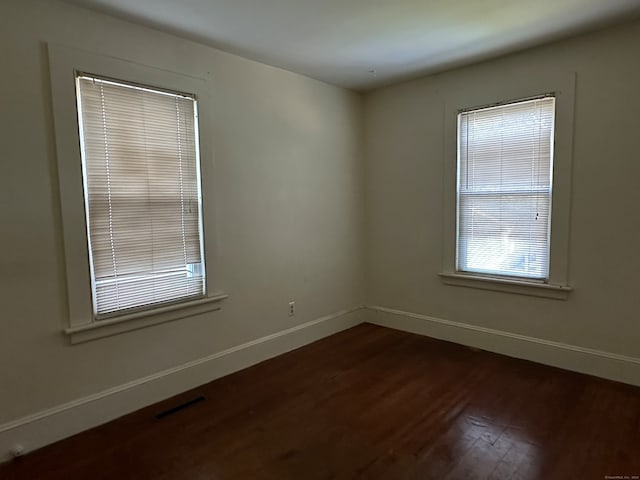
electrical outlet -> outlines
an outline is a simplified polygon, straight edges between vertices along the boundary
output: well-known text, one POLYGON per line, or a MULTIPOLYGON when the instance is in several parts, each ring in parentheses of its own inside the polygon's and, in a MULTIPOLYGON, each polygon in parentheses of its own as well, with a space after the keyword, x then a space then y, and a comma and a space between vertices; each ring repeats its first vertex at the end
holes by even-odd
POLYGON ((294 316, 295 314, 295 303, 294 301, 290 301, 288 305, 288 315, 290 316, 294 316))

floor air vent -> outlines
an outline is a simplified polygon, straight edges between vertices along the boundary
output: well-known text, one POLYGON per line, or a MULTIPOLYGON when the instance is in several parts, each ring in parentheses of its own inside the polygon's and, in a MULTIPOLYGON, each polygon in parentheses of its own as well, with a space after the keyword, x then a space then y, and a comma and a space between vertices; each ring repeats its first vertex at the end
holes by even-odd
POLYGON ((156 419, 162 419, 194 405, 205 400, 205 396, 199 396, 182 404, 178 405, 155 415, 156 419))

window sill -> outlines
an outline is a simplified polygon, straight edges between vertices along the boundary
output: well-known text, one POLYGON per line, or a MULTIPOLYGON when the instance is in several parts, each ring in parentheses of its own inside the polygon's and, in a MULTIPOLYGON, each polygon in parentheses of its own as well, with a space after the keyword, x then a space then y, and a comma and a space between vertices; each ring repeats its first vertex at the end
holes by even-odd
POLYGON ((503 292, 562 300, 567 300, 569 293, 573 290, 571 286, 531 282, 521 280, 515 280, 500 278, 495 278, 456 273, 439 273, 443 283, 447 285, 458 286, 503 292))
POLYGON ((220 293, 208 297, 177 304, 170 305, 103 320, 94 321, 89 323, 68 328, 64 331, 69 337, 71 343, 76 344, 118 334, 180 319, 220 309, 220 302, 228 297, 228 295, 220 293))

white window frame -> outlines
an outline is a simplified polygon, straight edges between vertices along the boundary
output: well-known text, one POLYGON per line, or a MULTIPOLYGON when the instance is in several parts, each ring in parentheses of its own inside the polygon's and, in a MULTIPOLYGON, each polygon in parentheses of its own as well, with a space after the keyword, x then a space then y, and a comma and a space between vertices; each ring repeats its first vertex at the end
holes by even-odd
POLYGON ((65 258, 69 320, 65 333, 69 335, 71 343, 78 343, 220 309, 219 302, 228 297, 220 289, 219 284, 215 224, 213 158, 211 135, 203 132, 211 132, 211 106, 206 79, 139 64, 126 60, 92 53, 64 46, 48 44, 52 95, 65 258), (119 315, 103 320, 95 320, 93 310, 81 158, 76 92, 76 72, 84 72, 125 82, 192 94, 196 97, 199 107, 199 129, 201 184, 203 203, 202 212, 206 277, 205 297, 172 304, 152 306, 148 309, 119 315))
POLYGON ((520 75, 515 79, 506 74, 504 82, 486 83, 471 85, 466 89, 459 89, 446 100, 444 113, 445 131, 444 139, 443 192, 443 227, 442 270, 439 274, 444 284, 565 300, 572 289, 569 285, 568 270, 570 219, 571 173, 576 73, 561 75, 547 75, 540 73, 532 73, 527 77, 520 75), (551 210, 551 225, 549 275, 548 281, 544 282, 533 279, 514 278, 461 272, 456 270, 457 233, 457 201, 458 135, 458 114, 463 111, 516 102, 550 94, 554 95, 556 100, 553 163, 553 192, 551 210))

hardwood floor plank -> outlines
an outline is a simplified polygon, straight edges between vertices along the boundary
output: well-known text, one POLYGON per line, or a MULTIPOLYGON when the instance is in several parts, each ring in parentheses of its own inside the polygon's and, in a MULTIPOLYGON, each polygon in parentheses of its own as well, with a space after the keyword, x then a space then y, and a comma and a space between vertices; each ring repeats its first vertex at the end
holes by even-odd
POLYGON ((19 460, 0 466, 2 480, 146 479, 161 480, 299 480, 355 479, 408 480, 604 479, 604 475, 640 475, 640 388, 624 385, 385 328, 364 324, 200 387, 32 453, 19 460), (201 396, 206 399, 158 420, 155 415, 201 396))

